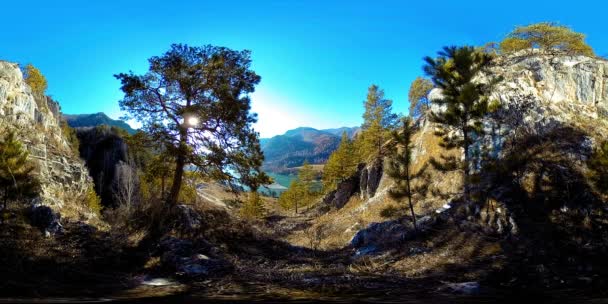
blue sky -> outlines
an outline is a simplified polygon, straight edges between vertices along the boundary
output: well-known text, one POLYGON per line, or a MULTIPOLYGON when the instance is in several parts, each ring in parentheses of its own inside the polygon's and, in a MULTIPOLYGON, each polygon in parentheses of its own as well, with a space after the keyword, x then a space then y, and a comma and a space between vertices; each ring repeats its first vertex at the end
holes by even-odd
POLYGON ((147 69, 147 58, 165 53, 171 43, 184 43, 192 45, 213 44, 252 51, 253 69, 263 78, 252 97, 254 110, 260 115, 256 128, 265 138, 299 126, 322 128, 360 125, 362 106, 368 85, 377 83, 394 102, 394 111, 406 113, 408 84, 421 73, 422 57, 435 54, 443 45, 481 44, 502 39, 514 26, 543 21, 556 21, 588 35, 587 41, 601 55, 608 55, 607 23, 605 14, 608 6, 601 1, 286 1, 145 1, 104 1, 10 1, 2 4, 2 36, 0 40, 0 59, 37 65, 49 80, 49 93, 59 101, 65 114, 104 112, 115 118, 120 116, 117 102, 122 96, 113 74, 131 70, 143 74, 147 69))

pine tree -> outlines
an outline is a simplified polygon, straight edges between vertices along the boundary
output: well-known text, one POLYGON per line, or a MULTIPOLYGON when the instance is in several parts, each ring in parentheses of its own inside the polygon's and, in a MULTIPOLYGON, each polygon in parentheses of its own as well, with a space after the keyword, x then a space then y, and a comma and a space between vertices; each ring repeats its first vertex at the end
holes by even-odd
POLYGON ((428 100, 428 96, 429 92, 434 88, 433 83, 429 79, 421 77, 417 77, 411 84, 408 94, 408 99, 410 104, 409 111, 409 115, 413 118, 418 118, 427 111, 430 107, 430 101, 428 100))
POLYGON ((426 166, 424 166, 416 173, 412 172, 412 138, 414 131, 412 124, 411 118, 403 118, 401 128, 392 132, 393 142, 391 154, 387 162, 386 173, 396 182, 389 191, 389 195, 395 199, 400 199, 407 198, 414 226, 416 230, 418 229, 412 199, 415 194, 422 194, 426 189, 426 185, 421 185, 416 188, 412 187, 412 182, 417 179, 423 176, 426 166))
POLYGON ((546 50, 555 50, 577 55, 595 56, 594 51, 589 45, 585 43, 585 34, 575 32, 568 27, 550 22, 539 23, 518 27, 510 33, 507 36, 500 44, 500 50, 506 53, 511 53, 526 49, 531 49, 536 48, 546 50))
POLYGON ((240 211, 242 216, 246 218, 262 218, 266 213, 261 196, 259 194, 257 191, 252 191, 248 193, 248 199, 244 203, 240 211))
POLYGON ((298 214, 298 207, 302 205, 302 204, 298 202, 302 202, 305 194, 305 187, 299 179, 292 181, 292 182, 287 190, 280 195, 278 201, 279 205, 285 209, 294 209, 296 214, 298 214))
POLYGON ((8 201, 12 201, 22 198, 32 197, 36 195, 39 189, 39 184, 32 174, 34 168, 28 161, 28 152, 23 149, 22 145, 15 137, 14 132, 9 132, 7 136, 0 142, 0 189, 2 196, 3 210, 6 211, 8 201))
POLYGON ((437 169, 448 170, 461 169, 463 173, 464 200, 469 201, 469 181, 472 170, 470 165, 471 157, 469 150, 475 138, 483 134, 482 119, 488 111, 488 99, 487 94, 492 85, 500 79, 494 79, 487 83, 479 83, 473 82, 473 78, 486 68, 492 59, 490 55, 476 51, 473 47, 468 46, 460 47, 450 46, 439 52, 439 57, 435 59, 429 57, 425 58, 426 64, 423 69, 432 79, 435 86, 442 90, 442 97, 433 101, 440 106, 445 107, 444 111, 431 114, 431 121, 441 124, 442 129, 435 134, 442 138, 441 146, 448 150, 461 147, 464 151, 464 160, 461 164, 457 158, 444 156, 442 162, 432 159, 433 164, 437 169))
POLYGON ((363 115, 363 120, 361 138, 361 146, 359 147, 361 151, 361 156, 365 159, 375 155, 380 155, 382 146, 389 137, 391 131, 396 125, 398 118, 396 114, 392 113, 392 101, 384 98, 384 92, 376 85, 371 85, 368 90, 367 98, 364 103, 365 111, 363 115))
POLYGON ((364 123, 363 121, 362 129, 368 129, 374 121, 378 122, 381 127, 385 129, 391 129, 398 123, 398 116, 392 112, 392 100, 384 99, 384 91, 374 84, 372 84, 368 89, 367 97, 364 103, 365 111, 363 115, 364 123))
POLYGON ((175 43, 166 54, 149 58, 149 71, 142 75, 137 75, 132 72, 114 75, 121 83, 121 89, 125 95, 119 102, 121 109, 128 113, 128 117, 135 119, 142 123, 142 129, 160 146, 172 155, 174 160, 171 187, 165 201, 170 208, 178 203, 186 165, 193 164, 204 177, 225 182, 233 186, 237 184, 233 181, 238 178, 240 183, 253 188, 269 182, 269 178, 260 168, 263 161, 263 155, 259 142, 259 134, 251 127, 257 120, 257 116, 250 112, 250 95, 261 79, 251 68, 250 51, 237 51, 226 48, 208 45, 200 47, 192 47, 175 43))
POLYGON ((302 205, 307 206, 313 203, 318 196, 316 177, 317 175, 312 166, 306 160, 303 165, 298 174, 298 179, 303 187, 301 191, 302 195, 302 205))
POLYGON ((355 148, 353 143, 345 132, 342 135, 341 141, 336 151, 331 154, 323 169, 323 187, 325 190, 332 189, 340 182, 351 176, 355 173, 358 163, 358 158, 356 154, 355 148))

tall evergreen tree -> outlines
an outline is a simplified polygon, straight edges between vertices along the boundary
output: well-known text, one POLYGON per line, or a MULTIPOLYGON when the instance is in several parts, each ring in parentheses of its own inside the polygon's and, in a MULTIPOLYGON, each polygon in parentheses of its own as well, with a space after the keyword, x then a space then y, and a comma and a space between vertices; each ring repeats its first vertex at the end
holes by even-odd
POLYGON ((418 118, 427 111, 430 107, 430 101, 428 100, 428 96, 429 92, 434 88, 433 83, 429 79, 421 77, 417 77, 411 84, 408 94, 408 98, 410 105, 409 109, 409 113, 410 117, 414 118, 418 118))
POLYGON ((16 200, 22 198, 35 196, 39 188, 39 183, 32 173, 34 168, 28 161, 28 152, 23 149, 22 145, 15 137, 14 132, 9 132, 5 138, 0 141, 0 188, 3 207, 3 211, 7 211, 7 205, 8 201, 16 200))
POLYGON ((289 209, 293 208, 296 215, 298 212, 298 207, 302 205, 304 199, 305 193, 305 187, 299 179, 295 179, 290 185, 287 190, 282 193, 279 197, 278 201, 279 205, 285 209, 289 209))
POLYGON ((385 99, 384 95, 384 91, 374 84, 372 84, 368 89, 367 97, 364 103, 365 111, 363 115, 364 123, 363 121, 362 129, 368 129, 374 121, 378 122, 382 128, 387 129, 393 128, 398 123, 398 116, 392 112, 392 100, 385 99))
POLYGON ((311 193, 314 192, 314 185, 316 178, 316 173, 315 173, 313 168, 307 160, 306 159, 298 173, 298 178, 303 184, 305 188, 307 193, 311 193))
POLYGON ((384 98, 384 92, 376 85, 371 85, 368 89, 367 99, 364 103, 365 110, 363 116, 363 120, 361 138, 361 156, 367 158, 373 155, 380 155, 382 146, 389 137, 390 130, 394 128, 398 120, 398 116, 392 112, 392 101, 384 98))
POLYGON ((194 165, 206 177, 223 180, 231 183, 236 178, 228 172, 236 172, 242 183, 253 188, 269 182, 269 178, 260 170, 263 159, 257 132, 253 130, 252 125, 257 119, 255 114, 250 113, 250 94, 261 79, 251 68, 250 51, 235 51, 227 48, 213 46, 193 47, 177 44, 162 56, 149 58, 149 71, 142 75, 136 75, 132 72, 114 75, 121 81, 121 88, 125 95, 120 102, 121 110, 126 111, 129 118, 133 118, 142 123, 142 129, 174 156, 173 180, 167 198, 168 205, 172 206, 177 203, 184 173, 184 167, 189 163, 194 165))
POLYGON ((280 195, 279 200, 279 204, 286 209, 294 208, 296 215, 298 212, 298 207, 307 206, 313 204, 319 193, 317 190, 316 179, 316 174, 312 166, 306 160, 298 173, 297 179, 292 182, 287 190, 280 195))
POLYGON ((241 215, 246 218, 252 219, 253 218, 262 218, 265 214, 265 209, 263 205, 263 202, 261 197, 257 191, 252 191, 248 193, 248 198, 244 203, 240 211, 241 215))
POLYGON ((340 182, 354 174, 357 168, 358 162, 358 158, 353 143, 345 132, 342 135, 341 141, 338 147, 330 156, 323 169, 323 185, 324 189, 332 189, 340 182))
POLYGON ((408 117, 403 119, 401 128, 392 132, 393 141, 392 150, 387 162, 386 173, 393 179, 395 183, 389 191, 389 195, 395 199, 400 199, 407 198, 414 226, 416 230, 418 229, 412 199, 415 194, 423 194, 427 187, 423 184, 416 187, 412 187, 412 181, 420 178, 423 176, 426 166, 424 166, 417 172, 412 172, 412 137, 414 133, 411 118, 408 117))
POLYGON ((475 138, 483 134, 482 119, 488 111, 488 95, 490 87, 499 79, 494 79, 487 83, 473 82, 474 77, 486 68, 492 59, 490 55, 476 51, 474 47, 467 46, 461 47, 450 46, 444 48, 436 59, 425 57, 426 64, 423 69, 432 80, 435 86, 442 90, 442 97, 432 101, 445 109, 441 112, 431 114, 431 120, 442 125, 442 129, 435 134, 442 138, 442 146, 448 150, 456 148, 462 148, 464 152, 464 162, 460 163, 456 157, 443 157, 443 162, 432 160, 433 164, 438 168, 445 170, 460 169, 464 172, 463 176, 464 198, 467 202, 469 198, 469 183, 472 170, 470 163, 471 157, 469 150, 475 138))

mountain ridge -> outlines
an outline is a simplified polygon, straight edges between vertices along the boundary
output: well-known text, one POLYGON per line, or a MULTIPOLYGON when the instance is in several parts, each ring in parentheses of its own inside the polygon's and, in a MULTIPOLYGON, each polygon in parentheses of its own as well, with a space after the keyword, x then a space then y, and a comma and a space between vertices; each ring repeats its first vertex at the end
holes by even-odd
POLYGON ((270 138, 264 138, 260 139, 261 146, 265 156, 264 169, 273 172, 280 172, 286 169, 300 166, 306 161, 313 164, 321 164, 325 162, 333 151, 338 147, 341 137, 342 132, 346 132, 350 138, 354 137, 360 129, 359 127, 343 127, 331 129, 318 129, 310 127, 300 127, 286 131, 283 135, 277 135, 270 138))
POLYGON ((61 114, 67 122, 69 126, 74 128, 85 127, 93 127, 101 125, 105 125, 117 127, 125 130, 130 134, 136 133, 136 130, 132 128, 129 124, 121 120, 112 119, 103 112, 96 112, 98 113, 84 114, 61 114))

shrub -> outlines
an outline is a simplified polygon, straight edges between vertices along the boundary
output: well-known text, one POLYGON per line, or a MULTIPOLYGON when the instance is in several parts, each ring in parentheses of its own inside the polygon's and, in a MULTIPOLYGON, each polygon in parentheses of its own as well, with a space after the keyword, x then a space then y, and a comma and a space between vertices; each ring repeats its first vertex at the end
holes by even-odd
POLYGON ((590 177, 599 191, 606 193, 608 193, 608 141, 604 141, 594 152, 591 157, 589 161, 589 167, 591 170, 591 175, 590 177))
POLYGON ((39 183, 32 173, 34 168, 28 160, 28 153, 23 147, 20 141, 17 140, 14 132, 9 132, 5 138, 0 139, 0 194, 0 199, 3 204, 2 209, 5 212, 7 208, 7 202, 29 197, 33 197, 38 193, 39 187, 39 183))
POLYGON ((35 94, 42 95, 44 94, 47 88, 47 81, 44 75, 40 71, 40 70, 35 67, 31 64, 27 64, 24 70, 24 80, 30 87, 35 94))
POLYGON ((66 138, 71 149, 75 154, 77 157, 79 154, 79 140, 77 136, 76 132, 73 128, 69 126, 65 120, 61 120, 60 125, 61 130, 64 137, 65 138, 66 138))
POLYGON ((380 212, 380 216, 384 218, 393 218, 399 215, 400 211, 400 209, 393 205, 389 205, 381 210, 380 212))
POLYGON ((263 206, 263 202, 258 192, 250 192, 247 199, 242 206, 240 212, 241 216, 248 219, 261 218, 265 215, 266 212, 263 206))
POLYGON ((84 197, 84 201, 85 201, 87 206, 95 213, 99 215, 102 209, 101 200, 95 191, 93 187, 89 187, 85 193, 84 197))

